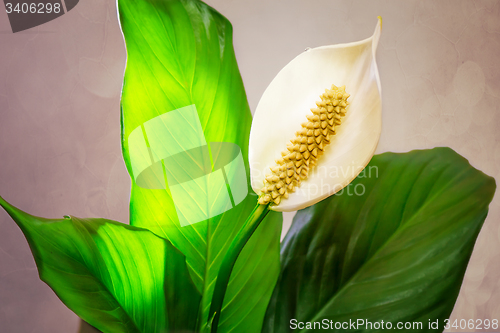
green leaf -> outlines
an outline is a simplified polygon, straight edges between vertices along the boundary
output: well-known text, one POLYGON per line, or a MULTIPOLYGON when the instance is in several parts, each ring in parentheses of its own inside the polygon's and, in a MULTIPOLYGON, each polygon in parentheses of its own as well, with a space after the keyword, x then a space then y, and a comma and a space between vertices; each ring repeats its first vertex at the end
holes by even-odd
MULTIPOLYGON (((130 208, 131 225, 146 228, 167 239, 184 254, 194 283, 203 296, 200 322, 206 324, 217 273, 229 245, 256 204, 256 195, 249 195, 235 207, 202 222, 181 226, 171 189, 165 185, 169 164, 156 150, 182 151, 203 143, 220 142, 235 144, 241 149, 248 181, 248 140, 251 122, 251 115, 233 48, 231 23, 220 14, 202 2, 193 0, 118 0, 119 14, 128 54, 122 98, 122 143, 124 159, 132 179, 132 188, 130 208), (174 112, 186 115, 186 119, 178 117, 171 121, 160 117, 174 112), (141 180, 140 171, 149 166, 151 173, 146 182, 141 180), (193 104, 196 109, 203 136, 198 136, 196 115, 192 117, 193 104), (148 128, 148 121, 155 122, 155 132, 148 128), (136 146, 134 135, 144 142, 136 146)), ((269 214, 243 251, 233 272, 221 316, 219 332, 260 332, 265 310, 279 272, 279 240, 281 225, 281 213, 269 214)), ((187 212, 208 206, 192 194, 182 201, 187 212)), ((225 188, 215 192, 208 186, 200 189, 196 196, 218 196, 225 188)), ((243 185, 244 193, 248 191, 248 185, 243 185)), ((215 166, 215 154, 211 159, 215 166)))
POLYGON ((185 261, 185 257, 166 240, 159 238, 150 231, 103 219, 82 219, 74 217, 67 217, 63 219, 45 219, 29 215, 10 205, 0 197, 0 203, 22 230, 29 244, 36 262, 41 280, 47 283, 64 303, 80 317, 94 327, 106 333, 140 332, 145 333, 191 331, 195 329, 199 305, 200 296, 190 278, 185 261))
MULTIPOLYGON (((414 151, 403 154, 386 153, 375 157, 355 181, 339 195, 335 195, 313 206, 298 212, 291 228, 282 245, 282 271, 266 316, 264 332, 289 332, 292 318, 304 322, 318 322, 325 319, 340 323, 362 319, 372 322, 422 322, 422 332, 429 331, 428 322, 439 319, 440 330, 453 309, 475 241, 485 218, 496 187, 494 179, 473 168, 466 160, 448 148, 437 148, 432 150, 414 151)), ((357 332, 378 331, 361 325, 357 332)), ((304 328, 296 331, 311 332, 316 330, 304 328)), ((335 329, 331 331, 354 331, 354 329, 335 329)))
POLYGON ((80 325, 79 332, 77 333, 100 333, 102 332, 98 330, 93 327, 84 321, 82 320, 80 321, 80 325))

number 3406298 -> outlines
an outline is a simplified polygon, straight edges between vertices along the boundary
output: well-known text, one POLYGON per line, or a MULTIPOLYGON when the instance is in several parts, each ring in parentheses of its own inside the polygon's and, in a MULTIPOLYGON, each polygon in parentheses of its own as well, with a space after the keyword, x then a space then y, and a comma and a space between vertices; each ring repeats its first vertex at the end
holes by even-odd
POLYGON ((449 319, 445 319, 445 329, 455 328, 456 329, 460 328, 461 329, 498 329, 499 325, 498 319, 488 320, 490 319, 483 319, 485 320, 479 319, 476 320, 472 319, 468 320, 462 319, 461 320, 455 319, 452 323, 449 319))
POLYGON ((53 3, 21 3, 23 4, 18 3, 14 5, 11 3, 5 3, 7 14, 14 13, 22 13, 24 14, 29 13, 33 14, 56 13, 61 13, 61 4, 59 3, 51 4, 53 3))

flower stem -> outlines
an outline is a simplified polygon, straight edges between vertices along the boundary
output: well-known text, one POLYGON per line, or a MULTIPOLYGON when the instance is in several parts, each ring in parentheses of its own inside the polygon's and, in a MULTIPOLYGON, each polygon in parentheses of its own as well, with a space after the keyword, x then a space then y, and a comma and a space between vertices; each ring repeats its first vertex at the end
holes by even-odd
POLYGON ((269 204, 263 205, 257 204, 257 205, 247 219, 242 228, 238 233, 230 245, 223 259, 217 278, 212 299, 208 320, 212 319, 211 326, 211 333, 216 333, 218 326, 224 298, 232 271, 236 261, 241 251, 269 211, 269 204))

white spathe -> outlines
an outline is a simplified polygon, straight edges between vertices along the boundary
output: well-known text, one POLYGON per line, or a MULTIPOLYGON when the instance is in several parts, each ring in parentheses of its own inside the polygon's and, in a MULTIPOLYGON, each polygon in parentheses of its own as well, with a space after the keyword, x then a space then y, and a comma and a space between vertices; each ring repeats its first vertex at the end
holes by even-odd
POLYGON ((278 205, 271 205, 271 209, 277 211, 295 211, 312 205, 339 191, 350 183, 370 161, 376 149, 381 133, 381 86, 375 56, 377 45, 380 37, 382 22, 380 16, 374 34, 369 38, 357 42, 319 47, 307 50, 295 58, 280 71, 265 91, 257 107, 251 129, 249 147, 249 157, 252 188, 260 196, 265 176, 271 172, 269 167, 276 166, 275 160, 281 157, 281 152, 286 150, 287 144, 301 128, 301 124, 307 121, 306 115, 312 115, 310 109, 316 107, 315 102, 321 100, 320 95, 333 84, 337 86, 346 85, 346 90, 351 96, 348 100, 350 104, 340 126, 336 126, 336 134, 332 136, 330 144, 326 146, 324 153, 318 160, 318 164, 310 171, 307 179, 302 181, 299 187, 278 205))

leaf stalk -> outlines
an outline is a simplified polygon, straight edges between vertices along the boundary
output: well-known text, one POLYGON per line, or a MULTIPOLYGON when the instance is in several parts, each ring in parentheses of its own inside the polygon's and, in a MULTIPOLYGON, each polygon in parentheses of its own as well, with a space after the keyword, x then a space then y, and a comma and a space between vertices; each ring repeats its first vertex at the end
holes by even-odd
POLYGON ((269 204, 262 205, 258 203, 257 205, 247 219, 241 230, 238 233, 230 245, 228 250, 225 255, 218 274, 215 286, 208 318, 213 318, 212 322, 208 324, 211 328, 211 333, 217 333, 218 325, 223 304, 224 296, 225 296, 231 273, 234 267, 236 261, 243 248, 251 237, 262 221, 269 212, 269 204))

